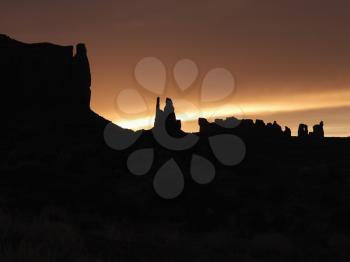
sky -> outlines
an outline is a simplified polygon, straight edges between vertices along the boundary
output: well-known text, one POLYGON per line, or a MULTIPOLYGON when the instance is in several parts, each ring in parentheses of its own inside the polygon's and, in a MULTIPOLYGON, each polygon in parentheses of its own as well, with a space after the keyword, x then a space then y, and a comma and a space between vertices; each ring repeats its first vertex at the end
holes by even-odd
MULTIPOLYGON (((230 100, 225 100, 210 106, 201 106, 200 110, 206 112, 205 116, 213 115, 223 117, 239 112, 239 116, 262 119, 266 122, 276 120, 283 126, 288 125, 295 132, 300 121, 311 126, 324 120, 326 136, 348 136, 350 132, 350 2, 343 0, 215 0, 180 0, 176 1, 160 0, 139 1, 83 0, 70 1, 66 0, 55 1, 43 0, 22 1, 16 0, 1 0, 0 5, 0 32, 23 42, 50 42, 63 45, 72 45, 82 42, 87 45, 92 73, 92 91, 91 108, 100 115, 125 127, 139 128, 153 117, 156 95, 144 89, 135 75, 135 68, 144 57, 155 57, 162 61, 167 75, 162 100, 167 96, 186 100, 198 107, 198 94, 210 69, 223 68, 229 71, 234 79, 234 92, 230 100), (173 74, 176 63, 182 59, 189 59, 197 65, 198 76, 191 86, 182 92, 173 74), (127 99, 127 105, 137 108, 143 100, 147 107, 147 112, 134 115, 122 112, 118 98, 124 89, 131 89, 141 95, 136 99, 127 99), (218 105, 226 108, 216 114, 218 105)), ((191 108, 175 103, 175 107, 189 124, 184 123, 186 131, 196 131, 195 114, 188 117, 191 108)), ((212 95, 219 92, 213 87, 212 95)))

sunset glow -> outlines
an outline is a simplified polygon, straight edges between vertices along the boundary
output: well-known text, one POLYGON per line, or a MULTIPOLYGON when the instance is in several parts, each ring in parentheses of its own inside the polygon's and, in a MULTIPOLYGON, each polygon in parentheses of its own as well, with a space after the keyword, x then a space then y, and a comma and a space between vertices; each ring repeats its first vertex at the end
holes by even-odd
MULTIPOLYGON (((142 58, 150 56, 159 58, 165 66, 166 79, 164 79, 166 86, 161 96, 176 99, 180 92, 173 75, 177 60, 188 59, 194 61, 198 68, 198 77, 185 95, 189 97, 190 103, 195 101, 194 95, 200 88, 207 73, 214 68, 225 68, 231 72, 236 82, 235 104, 242 109, 245 117, 260 118, 267 122, 277 120, 282 126, 289 125, 294 133, 299 122, 312 125, 324 119, 326 136, 348 136, 350 132, 350 51, 349 11, 350 5, 348 1, 270 1, 221 0, 212 2, 183 1, 173 2, 156 0, 149 2, 121 1, 87 1, 83 4, 66 0, 58 1, 38 1, 36 8, 31 8, 32 2, 5 1, 0 4, 0 32, 24 42, 51 42, 63 45, 74 45, 81 42, 86 44, 92 72, 92 87, 91 108, 100 115, 125 127, 136 129, 149 127, 153 122, 154 95, 147 104, 151 110, 136 117, 121 117, 115 105, 118 94, 125 88, 140 90, 140 86, 135 80, 135 67, 142 58), (196 16, 193 20, 193 13, 187 10, 195 10, 196 16), (22 18, 14 20, 13 16, 22 18)), ((188 131, 197 131, 196 120, 199 115, 185 108, 177 107, 178 117, 184 119, 183 128, 188 131)), ((235 114, 236 108, 225 105, 227 113, 215 115, 216 118, 235 114)), ((204 118, 216 114, 217 109, 201 108, 204 118)), ((140 91, 140 96, 151 96, 146 91, 140 91)), ((138 107, 130 101, 123 101, 131 107, 138 107)))
MULTIPOLYGON (((223 118, 231 116, 235 116, 240 119, 240 118, 253 117, 263 119, 272 114, 287 114, 312 110, 318 110, 325 109, 329 110, 344 107, 350 106, 350 91, 345 91, 336 95, 330 92, 327 92, 315 94, 311 94, 300 96, 292 96, 288 98, 289 103, 287 103, 272 101, 268 103, 250 104, 240 104, 234 107, 228 105, 213 109, 206 109, 196 112, 189 112, 182 108, 178 108, 180 112, 177 114, 177 118, 182 120, 183 125, 183 129, 188 132, 194 132, 198 131, 197 119, 200 117, 206 118, 212 121, 216 118, 223 118)), ((123 127, 135 130, 144 129, 148 129, 153 126, 154 118, 153 111, 152 114, 144 117, 128 120, 116 119, 113 122, 123 127)), ((348 132, 345 130, 341 131, 334 129, 334 126, 330 125, 327 134, 329 136, 335 135, 348 136, 348 132)), ((294 123, 287 118, 286 125, 290 125, 295 134, 297 123, 294 123)), ((174 105, 177 110, 176 101, 175 100, 174 105)), ((315 124, 310 121, 310 125, 315 124)))

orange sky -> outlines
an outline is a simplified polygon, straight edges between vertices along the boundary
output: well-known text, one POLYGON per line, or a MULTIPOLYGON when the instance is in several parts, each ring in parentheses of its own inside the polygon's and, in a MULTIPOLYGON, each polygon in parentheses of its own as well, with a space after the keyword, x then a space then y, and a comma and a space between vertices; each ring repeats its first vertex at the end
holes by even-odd
MULTIPOLYGON (((111 120, 127 125, 133 117, 128 116, 126 120, 121 118, 115 103, 117 94, 125 88, 140 89, 134 77, 134 67, 142 57, 153 56, 162 60, 168 72, 167 91, 163 96, 182 97, 171 74, 174 65, 179 59, 188 58, 196 62, 199 70, 199 77, 194 83, 190 90, 199 90, 203 78, 210 69, 220 67, 230 69, 236 81, 234 101, 232 100, 232 113, 238 105, 242 110, 245 117, 260 118, 270 122, 275 119, 282 125, 289 125, 295 133, 299 121, 312 125, 324 119, 326 136, 348 136, 350 132, 350 27, 350 2, 343 0, 311 0, 307 1, 295 0, 270 0, 262 1, 258 0, 176 1, 158 0, 144 1, 78 0, 73 2, 68 0, 54 1, 35 0, 31 1, 2 0, 0 4, 0 32, 25 42, 52 42, 64 45, 69 45, 83 42, 87 44, 93 77, 91 108, 98 113, 111 120)), ((155 96, 141 90, 152 112, 154 106, 155 96)), ((194 94, 186 95, 187 98, 195 100, 194 94)), ((180 111, 186 111, 186 108, 176 108, 180 111)))

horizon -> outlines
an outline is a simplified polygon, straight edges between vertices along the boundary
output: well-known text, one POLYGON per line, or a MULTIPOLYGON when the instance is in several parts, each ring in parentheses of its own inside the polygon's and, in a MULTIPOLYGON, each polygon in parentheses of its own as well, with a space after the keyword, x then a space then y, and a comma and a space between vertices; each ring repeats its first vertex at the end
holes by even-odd
MULTIPOLYGON (((213 3, 206 1, 199 4, 195 1, 173 3, 154 0, 147 4, 130 1, 115 2, 107 0, 99 2, 91 1, 72 3, 66 0, 55 3, 42 1, 37 1, 36 5, 5 0, 0 5, 0 31, 19 41, 30 43, 48 42, 66 45, 83 42, 87 45, 92 75, 92 95, 90 105, 94 111, 109 120, 127 126, 143 119, 152 117, 155 97, 141 89, 134 76, 134 69, 138 62, 146 56, 158 57, 164 64, 168 76, 166 92, 162 96, 176 99, 179 95, 177 83, 171 74, 174 66, 178 60, 185 58, 191 59, 198 67, 198 78, 190 88, 196 91, 200 89, 201 81, 207 72, 214 68, 225 68, 231 72, 236 82, 234 106, 241 107, 247 118, 258 118, 268 122, 275 120, 282 126, 290 126, 294 135, 300 122, 310 126, 324 120, 326 136, 349 136, 350 132, 349 112, 350 108, 350 53, 348 49, 350 42, 350 29, 344 25, 349 24, 350 18, 347 13, 350 3, 342 0, 332 1, 294 1, 288 0, 281 3, 274 1, 262 3, 256 0, 249 2, 240 0, 234 2, 223 0, 213 3), (115 106, 117 94, 125 88, 139 90, 142 97, 147 97, 146 105, 152 110, 145 115, 128 116, 128 124, 115 106), (197 10, 195 18, 189 10, 197 10), (14 21, 13 17, 21 18, 14 21)), ((196 126, 185 124, 187 131, 196 130, 196 126)), ((186 109, 179 106, 175 109, 185 113, 186 109)), ((191 93, 188 100, 196 105, 191 93)), ((206 112, 209 107, 204 107, 199 109, 206 112)))
MULTIPOLYGON (((213 122, 217 119, 224 119, 228 117, 235 117, 239 119, 250 119, 255 120, 259 119, 267 123, 275 121, 284 129, 285 125, 290 128, 293 136, 297 136, 298 125, 301 123, 307 124, 310 129, 314 125, 328 118, 316 119, 305 122, 299 121, 297 120, 288 122, 286 119, 282 119, 278 114, 282 114, 282 116, 290 114, 304 113, 306 111, 315 111, 324 110, 332 112, 332 111, 340 108, 343 106, 332 106, 332 104, 325 104, 323 108, 314 107, 311 105, 307 107, 301 105, 287 106, 280 104, 273 105, 269 104, 261 104, 260 106, 247 104, 233 107, 226 106, 217 110, 214 108, 207 110, 187 111, 180 107, 180 110, 177 110, 177 100, 173 100, 177 118, 182 121, 182 130, 190 133, 199 131, 198 118, 205 118, 211 122, 213 122), (295 123, 297 124, 295 126, 291 125, 295 123)), ((114 123, 124 128, 131 129, 135 131, 143 129, 149 129, 153 127, 155 117, 155 113, 150 115, 131 119, 120 118, 115 120, 110 120, 114 123)), ((326 137, 349 137, 347 126, 341 129, 332 130, 333 126, 327 126, 327 120, 324 128, 326 137)), ((350 93, 345 93, 345 97, 349 96, 350 93)), ((347 109, 346 103, 343 108, 347 109)))

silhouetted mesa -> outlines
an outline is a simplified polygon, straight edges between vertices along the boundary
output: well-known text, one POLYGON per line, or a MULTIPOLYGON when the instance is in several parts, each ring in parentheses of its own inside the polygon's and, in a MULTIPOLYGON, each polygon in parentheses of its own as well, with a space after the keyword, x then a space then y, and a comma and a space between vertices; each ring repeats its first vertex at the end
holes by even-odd
POLYGON ((89 63, 85 44, 77 44, 75 55, 73 52, 73 46, 60 46, 47 43, 25 44, 12 39, 4 35, 0 35, 0 64, 2 95, 2 100, 0 107, 2 119, 3 142, 15 153, 14 157, 20 154, 45 155, 51 150, 73 150, 72 141, 79 141, 82 146, 96 143, 101 146, 105 146, 103 139, 103 130, 109 122, 90 110, 90 91, 91 79, 89 63))

